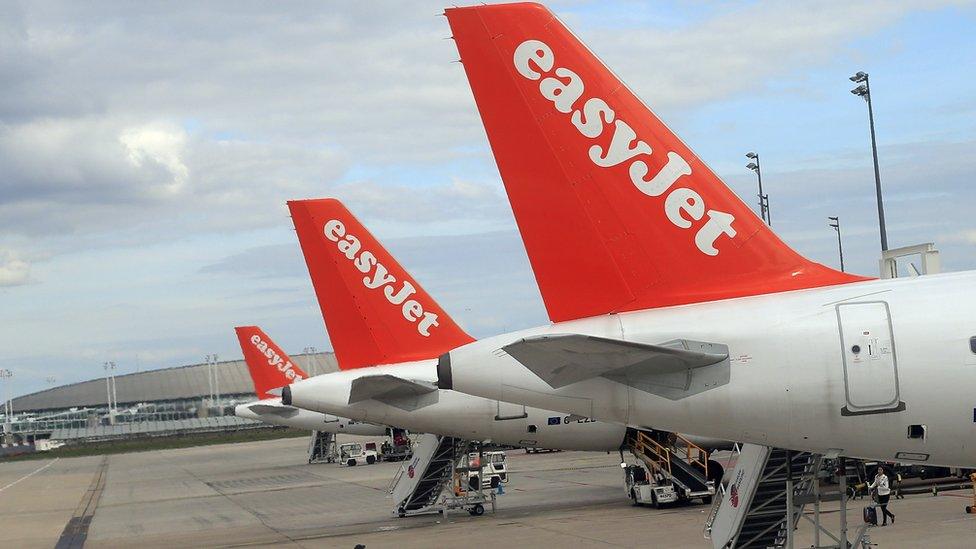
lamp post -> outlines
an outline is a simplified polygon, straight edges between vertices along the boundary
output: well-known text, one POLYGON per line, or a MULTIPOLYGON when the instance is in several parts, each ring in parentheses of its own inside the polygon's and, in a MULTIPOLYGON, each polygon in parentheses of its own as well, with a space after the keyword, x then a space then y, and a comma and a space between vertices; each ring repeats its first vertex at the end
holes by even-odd
POLYGON ((317 351, 316 347, 312 346, 306 346, 303 350, 303 354, 308 355, 307 369, 310 375, 316 375, 318 374, 316 366, 313 359, 313 356, 317 351))
POLYGON ((217 366, 218 354, 209 354, 204 357, 207 365, 208 383, 210 386, 210 393, 209 398, 211 407, 220 407, 220 397, 219 380, 217 366))
POLYGON ((829 227, 834 228, 837 234, 838 246, 840 261, 840 268, 842 272, 845 272, 843 250, 842 245, 841 230, 839 221, 839 217, 828 217, 829 222, 828 223, 829 227))
POLYGON ((103 368, 105 372, 107 398, 109 411, 109 424, 114 426, 115 420, 115 406, 113 396, 114 392, 113 389, 114 371, 116 368, 116 364, 112 361, 107 361, 103 363, 103 368))
POLYGON ((221 406, 221 399, 219 383, 219 370, 217 365, 218 361, 218 356, 216 353, 212 355, 213 368, 214 384, 214 390, 215 392, 218 410, 218 415, 223 415, 223 410, 221 406))
POLYGON ((8 369, 0 369, 0 378, 4 381, 6 398, 4 402, 4 443, 11 442, 11 440, 7 440, 12 436, 12 417, 13 413, 12 406, 11 391, 10 387, 11 383, 10 381, 13 376, 13 372, 8 369))
POLYGON ((0 379, 4 379, 5 392, 4 409, 5 421, 8 425, 11 421, 12 411, 12 401, 10 395, 11 391, 10 386, 10 380, 13 376, 13 372, 8 369, 0 369, 0 379))
POLYGON ((888 247, 880 175, 874 122, 869 79, 869 75, 863 71, 859 71, 854 75, 850 77, 850 80, 859 85, 850 91, 853 94, 862 97, 867 103, 869 114, 869 122, 871 138, 876 188, 876 193, 882 251, 887 251, 888 247))
POLYGON ((211 356, 210 354, 206 354, 205 359, 206 368, 208 383, 208 389, 207 406, 209 407, 213 405, 214 398, 213 379, 211 356))
POLYGON ((758 182, 760 212, 762 220, 771 226, 771 217, 769 216, 768 195, 764 194, 762 186, 761 166, 759 154, 754 152, 749 152, 745 156, 752 161, 745 166, 757 174, 758 182))

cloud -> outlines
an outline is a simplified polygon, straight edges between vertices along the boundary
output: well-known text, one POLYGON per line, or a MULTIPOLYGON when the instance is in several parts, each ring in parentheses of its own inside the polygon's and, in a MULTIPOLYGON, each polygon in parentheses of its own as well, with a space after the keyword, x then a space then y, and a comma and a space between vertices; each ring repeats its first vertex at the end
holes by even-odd
POLYGON ((0 250, 0 287, 17 286, 27 284, 30 278, 30 263, 23 259, 13 252, 0 250))
MULTIPOLYGON (((670 20, 649 28, 647 24, 600 26, 599 19, 589 21, 579 17, 581 37, 586 42, 599 45, 598 54, 656 110, 675 110, 733 97, 748 91, 762 90, 772 85, 777 77, 789 76, 794 85, 802 84, 802 71, 824 63, 839 53, 852 53, 851 45, 855 38, 868 36, 914 12, 961 3, 952 1, 933 2, 916 0, 900 1, 866 1, 790 2, 769 2, 751 3, 722 10, 703 20, 679 25, 670 20)), ((795 86, 790 93, 802 94, 801 88, 795 86)), ((576 19, 570 10, 570 25, 576 19)))
MULTIPOLYGON (((32 244, 50 251, 152 242, 215 232, 240 232, 282 223, 285 199, 337 195, 368 217, 459 232, 449 218, 474 220, 467 232, 498 229, 511 221, 477 113, 445 21, 440 16, 441 2, 420 3, 360 3, 327 10, 315 3, 289 5, 289 10, 267 10, 261 3, 218 2, 165 11, 144 3, 82 6, 72 2, 14 4, 4 12, 0 78, 0 162, 6 169, 0 181, 0 237, 74 236, 73 246, 41 239, 32 244), (349 175, 358 165, 381 169, 368 178, 349 175), (418 169, 432 175, 419 182, 418 169), (430 165, 457 168, 430 171, 430 165)), ((711 9, 691 20, 655 19, 648 25, 600 15, 596 4, 565 4, 554 8, 659 110, 686 108, 763 87, 770 79, 824 61, 845 48, 855 36, 866 36, 922 5, 916 2, 868 2, 826 2, 814 6, 779 3, 711 9)))
POLYGON ((976 229, 966 229, 940 235, 939 242, 955 243, 959 243, 971 245, 976 245, 976 229))

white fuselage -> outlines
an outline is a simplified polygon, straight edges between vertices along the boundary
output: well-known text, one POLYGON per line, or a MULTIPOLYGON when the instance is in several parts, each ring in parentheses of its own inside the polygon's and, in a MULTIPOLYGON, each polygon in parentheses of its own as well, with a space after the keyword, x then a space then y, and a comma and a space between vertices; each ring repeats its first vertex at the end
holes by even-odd
POLYGON ((515 446, 526 446, 568 450, 613 451, 621 448, 627 427, 593 421, 587 416, 570 418, 568 414, 506 403, 447 390, 437 390, 437 402, 412 410, 406 410, 372 399, 348 404, 352 381, 359 377, 388 374, 413 381, 436 382, 436 360, 415 362, 342 371, 321 375, 294 383, 290 387, 292 404, 298 407, 345 416, 357 420, 396 426, 420 433, 429 433, 515 446))
POLYGON ((450 352, 451 387, 457 391, 621 423, 786 448, 882 460, 976 467, 976 355, 969 339, 976 336, 976 273, 969 272, 904 279, 883 280, 602 316, 559 323, 477 341, 450 352), (730 382, 674 401, 599 376, 554 389, 502 350, 502 346, 534 335, 575 333, 650 344, 685 339, 728 345, 730 361, 730 382), (924 438, 909 438, 909 426, 924 425, 924 438))
POLYGON ((282 404, 279 398, 272 398, 235 406, 235 415, 249 419, 260 421, 276 425, 300 429, 305 429, 336 434, 341 433, 366 436, 384 436, 387 430, 386 426, 360 422, 315 411, 307 410, 282 404))

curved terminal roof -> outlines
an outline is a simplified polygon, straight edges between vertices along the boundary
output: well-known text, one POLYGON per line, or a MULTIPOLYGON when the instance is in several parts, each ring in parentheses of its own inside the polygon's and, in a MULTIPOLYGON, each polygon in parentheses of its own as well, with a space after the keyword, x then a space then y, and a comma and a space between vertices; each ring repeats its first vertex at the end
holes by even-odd
MULTIPOLYGON (((207 363, 146 371, 116 376, 116 395, 120 407, 145 402, 194 399, 209 396, 207 363)), ((15 412, 60 410, 75 407, 90 407, 107 406, 106 377, 91 380, 57 387, 14 398, 13 407, 15 412)), ((244 360, 217 362, 216 367, 221 395, 254 395, 254 389, 244 360)), ((290 355, 293 361, 312 376, 337 371, 337 364, 333 353, 316 353, 310 354, 290 355)))

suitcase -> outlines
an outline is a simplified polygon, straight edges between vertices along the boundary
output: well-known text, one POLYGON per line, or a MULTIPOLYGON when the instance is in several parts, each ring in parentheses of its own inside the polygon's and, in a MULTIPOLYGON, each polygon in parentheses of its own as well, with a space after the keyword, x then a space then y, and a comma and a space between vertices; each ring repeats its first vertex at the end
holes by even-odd
POLYGON ((877 514, 877 508, 874 506, 868 506, 863 509, 863 519, 866 524, 870 524, 876 526, 878 525, 877 514))

